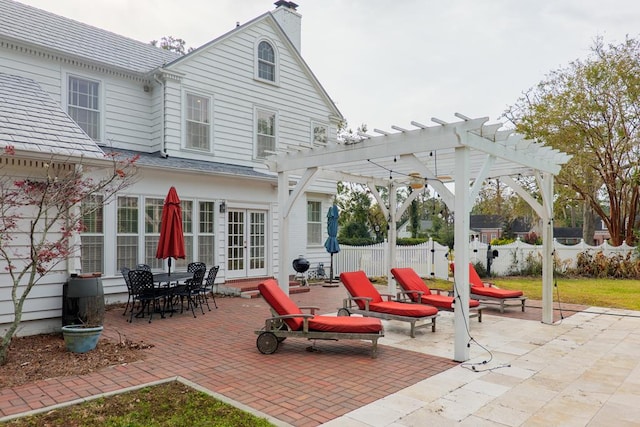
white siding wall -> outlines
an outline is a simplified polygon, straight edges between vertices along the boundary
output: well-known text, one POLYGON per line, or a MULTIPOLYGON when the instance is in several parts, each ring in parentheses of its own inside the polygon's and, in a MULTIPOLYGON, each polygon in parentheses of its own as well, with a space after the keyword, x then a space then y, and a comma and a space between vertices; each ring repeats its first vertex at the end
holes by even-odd
MULTIPOLYGON (((264 168, 263 162, 254 160, 254 112, 256 107, 277 111, 277 147, 281 149, 312 142, 312 122, 329 124, 329 138, 336 138, 337 122, 330 118, 335 112, 295 54, 284 41, 279 39, 279 33, 267 17, 179 62, 169 70, 185 76, 166 78, 164 88, 155 81, 73 64, 49 55, 38 55, 29 50, 16 50, 0 41, 0 71, 34 79, 66 110, 67 73, 101 82, 102 122, 103 127, 101 144, 145 152, 154 152, 163 149, 163 139, 171 156, 264 168), (184 102, 186 90, 211 97, 213 117, 211 153, 183 150, 184 126, 184 102), (254 79, 255 48, 258 40, 267 38, 276 50, 278 69, 278 85, 273 85, 254 79)), ((275 179, 262 181, 233 177, 228 178, 184 171, 142 169, 139 182, 122 194, 139 196, 142 210, 144 197, 164 198, 170 186, 175 185, 182 200, 226 201, 227 207, 244 206, 268 210, 268 275, 276 275, 281 267, 293 272, 291 260, 279 260, 277 188, 275 179)), ((50 319, 49 326, 58 327, 61 310, 62 284, 68 276, 66 265, 61 265, 59 270, 45 278, 25 307, 24 320, 50 319)), ((105 268, 103 279, 107 303, 126 298, 126 290, 119 272, 115 271, 115 245, 116 214, 115 203, 105 206, 105 268)), ((303 253, 315 267, 319 261, 328 265, 329 256, 322 246, 306 247, 306 201, 303 197, 294 210, 291 222, 290 255, 294 257, 303 253)), ((216 202, 216 263, 222 267, 219 278, 224 279, 226 256, 226 216, 219 213, 216 202)), ((323 219, 330 204, 336 183, 321 180, 311 188, 323 201, 323 219)), ((0 270, 0 326, 11 319, 6 282, 0 270)), ((326 222, 323 227, 323 237, 326 233, 326 222)))
MULTIPOLYGON (((279 148, 311 142, 311 121, 330 124, 330 135, 335 136, 335 123, 330 123, 329 116, 332 112, 328 104, 296 58, 288 49, 287 45, 280 41, 274 29, 266 20, 248 28, 245 32, 237 33, 169 68, 185 75, 180 84, 180 94, 177 83, 171 85, 171 101, 179 102, 181 96, 187 91, 213 96, 214 137, 212 153, 184 152, 179 155, 190 158, 208 158, 220 162, 226 162, 250 166, 262 164, 254 162, 254 107, 260 107, 277 112, 277 144, 279 148), (279 69, 279 86, 254 80, 254 60, 256 43, 265 37, 275 47, 279 69)), ((183 113, 179 105, 171 105, 170 150, 178 150, 181 144, 183 113)))
MULTIPOLYGON (((67 279, 68 275, 67 271, 69 264, 65 261, 54 267, 51 272, 39 279, 38 284, 34 286, 24 307, 22 320, 26 321, 36 319, 59 317, 61 315, 62 285, 67 279)), ((6 262, 0 260, 0 332, 2 328, 2 324, 13 321, 13 305, 11 299, 11 290, 13 286, 10 275, 5 271, 6 262)), ((32 168, 25 166, 2 165, 2 174, 16 178, 44 176, 44 171, 40 168, 32 168)), ((3 242, 4 248, 10 251, 15 250, 17 254, 28 254, 29 246, 27 234, 14 233, 12 242, 3 242)), ((21 271, 21 260, 14 257, 13 262, 17 267, 17 272, 21 271)), ((28 212, 22 211, 24 218, 22 222, 29 221, 28 212)), ((23 291, 24 287, 20 286, 18 292, 19 296, 23 291)), ((49 237, 55 239, 56 233, 52 232, 49 237)), ((28 229, 28 224, 19 228, 23 230, 28 229)), ((26 284, 25 279, 20 284, 26 284)))
POLYGON ((151 151, 152 92, 145 92, 144 87, 147 83, 141 80, 103 72, 88 68, 75 66, 61 61, 43 56, 37 56, 9 49, 0 45, 0 72, 31 78, 39 83, 66 112, 67 100, 66 91, 68 74, 74 74, 80 77, 99 81, 101 85, 101 105, 102 139, 99 143, 119 148, 123 148, 148 152, 151 151))

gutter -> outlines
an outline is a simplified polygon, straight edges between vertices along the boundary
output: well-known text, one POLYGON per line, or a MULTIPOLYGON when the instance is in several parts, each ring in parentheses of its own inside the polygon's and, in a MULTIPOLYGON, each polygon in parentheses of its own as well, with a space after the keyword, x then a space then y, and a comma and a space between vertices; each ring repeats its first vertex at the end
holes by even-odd
MULTIPOLYGON (((160 155, 162 158, 166 158, 169 156, 167 152, 166 143, 166 128, 165 119, 166 93, 165 86, 162 80, 158 78, 158 74, 154 74, 154 81, 157 82, 162 89, 161 104, 161 133, 160 137, 161 139, 160 144, 161 146, 160 155)), ((159 72, 162 74, 162 71, 159 72)))

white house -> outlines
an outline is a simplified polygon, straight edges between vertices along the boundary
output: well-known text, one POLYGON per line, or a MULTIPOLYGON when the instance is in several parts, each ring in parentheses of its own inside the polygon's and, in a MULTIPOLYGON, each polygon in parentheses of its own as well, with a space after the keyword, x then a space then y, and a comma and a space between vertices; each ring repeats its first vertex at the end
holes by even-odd
MULTIPOLYGON (((275 9, 236 27, 184 56, 10 0, 0 0, 0 83, 0 144, 0 148, 14 144, 21 159, 41 158, 59 153, 61 141, 51 129, 28 130, 8 126, 3 117, 15 110, 15 98, 3 96, 3 92, 29 87, 33 89, 33 110, 37 116, 52 114, 41 107, 45 101, 65 119, 67 113, 80 129, 75 134, 85 148, 65 152, 69 162, 87 157, 85 152, 115 151, 139 155, 139 181, 97 212, 93 226, 81 235, 82 250, 79 260, 72 260, 37 287, 25 308, 22 334, 50 330, 59 324, 62 282, 73 272, 102 272, 107 301, 120 300, 127 293, 119 269, 145 262, 157 270, 166 269, 166 261, 155 259, 162 205, 170 186, 175 186, 182 202, 187 256, 173 268, 184 269, 189 261, 204 261, 208 266, 220 265, 219 282, 235 279, 275 276, 283 269, 292 271, 291 260, 279 260, 277 177, 264 165, 264 158, 272 153, 330 144, 336 139, 341 114, 301 56, 301 17, 294 3, 278 0, 275 9)), ((303 203, 296 204, 288 243, 290 255, 304 254, 313 264, 330 260, 323 246, 326 235, 326 213, 335 192, 335 182, 320 181, 306 192, 303 203)), ((0 280, 0 326, 11 320, 9 284, 0 280)), ((65 127, 72 130, 75 125, 70 121, 65 127)), ((5 168, 3 174, 18 173, 5 168)))

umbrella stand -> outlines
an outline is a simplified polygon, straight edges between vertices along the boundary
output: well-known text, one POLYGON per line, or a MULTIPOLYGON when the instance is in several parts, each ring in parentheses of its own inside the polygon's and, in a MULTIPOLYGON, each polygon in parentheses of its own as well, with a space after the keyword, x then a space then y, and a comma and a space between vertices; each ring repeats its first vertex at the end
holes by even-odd
POLYGON ((325 243, 325 248, 330 254, 331 259, 330 268, 330 275, 328 284, 322 286, 327 287, 336 287, 340 284, 333 284, 334 271, 333 270, 333 258, 334 254, 340 251, 339 245, 337 239, 338 218, 339 214, 337 206, 333 205, 329 210, 327 214, 327 230, 329 235, 325 243))
POLYGON ((334 253, 330 253, 330 260, 331 258, 330 265, 330 270, 329 281, 322 285, 324 287, 337 287, 340 285, 337 283, 333 283, 334 272, 333 267, 333 259, 334 253))

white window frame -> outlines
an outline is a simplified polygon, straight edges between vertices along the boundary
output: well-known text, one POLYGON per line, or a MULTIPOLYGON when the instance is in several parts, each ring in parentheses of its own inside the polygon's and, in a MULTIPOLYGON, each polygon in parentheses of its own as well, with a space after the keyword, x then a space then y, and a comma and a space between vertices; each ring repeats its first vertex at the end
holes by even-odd
POLYGON ((329 136, 329 124, 317 121, 313 121, 311 124, 311 135, 310 139, 313 146, 326 146, 328 142, 329 136), (318 140, 316 138, 316 128, 325 128, 325 134, 324 141, 318 140))
POLYGON ((259 160, 264 160, 271 153, 265 153, 264 155, 260 155, 261 152, 268 151, 277 151, 278 145, 278 112, 267 108, 257 107, 254 110, 254 159, 259 160), (273 127, 273 135, 261 134, 259 132, 259 117, 262 112, 273 116, 274 120, 273 127), (273 138, 273 145, 272 150, 261 149, 260 144, 260 136, 268 136, 273 138))
POLYGON ((185 91, 183 98, 183 121, 184 125, 183 138, 183 148, 200 152, 204 152, 208 153, 212 152, 213 142, 213 105, 214 101, 212 96, 207 95, 193 91, 185 91), (208 125, 208 130, 207 147, 204 148, 190 145, 189 132, 189 124, 190 122, 202 125, 208 125), (206 121, 193 120, 189 118, 189 101, 190 97, 195 97, 206 101, 208 110, 206 115, 202 118, 206 121))
POLYGON ((322 234, 323 216, 322 218, 323 206, 322 201, 313 199, 309 199, 307 202, 307 216, 306 220, 307 226, 307 246, 311 247, 316 246, 321 246, 323 233, 322 234), (310 217, 310 209, 311 205, 316 205, 318 208, 318 217, 317 221, 310 217), (317 233, 317 241, 313 240, 312 236, 317 233), (312 232, 315 228, 319 230, 312 232))
POLYGON ((254 78, 258 81, 274 85, 279 85, 279 54, 275 43, 269 39, 265 38, 261 38, 256 41, 254 51, 254 78), (274 56, 274 60, 272 64, 260 58, 260 44, 264 42, 268 44, 272 48, 274 56), (273 66, 273 72, 274 76, 273 80, 268 79, 260 76, 260 65, 261 61, 267 63, 273 66))
POLYGON ((115 264, 118 271, 123 267, 134 268, 138 264, 140 243, 139 240, 141 223, 140 214, 141 208, 140 197, 136 195, 123 195, 116 198, 116 246, 115 248, 116 252, 115 264), (136 230, 124 231, 120 231, 120 200, 127 199, 135 200, 135 211, 136 230), (135 262, 132 258, 126 265, 118 265, 120 259, 119 254, 121 246, 120 242, 121 238, 136 238, 134 239, 130 239, 135 241, 135 262))
POLYGON ((198 200, 194 202, 194 207, 197 206, 197 210, 194 214, 194 227, 198 227, 194 231, 196 238, 196 248, 198 255, 200 261, 204 262, 209 266, 215 265, 216 259, 216 226, 218 218, 218 212, 216 209, 216 203, 212 200, 198 200), (210 258, 206 259, 202 256, 203 238, 210 240, 211 248, 211 254, 210 258), (203 209, 203 204, 207 204, 211 206, 211 211, 207 211, 211 216, 211 218, 203 218, 204 211, 203 209), (202 225, 206 223, 208 226, 209 230, 204 231, 205 227, 202 225))
POLYGON ((77 108, 96 113, 98 122, 95 138, 90 134, 86 130, 80 123, 76 122, 76 124, 86 132, 94 141, 99 142, 103 140, 104 114, 104 86, 101 80, 87 77, 73 73, 67 73, 64 85, 67 112, 71 118, 75 121, 74 115, 70 110, 70 108, 77 108), (72 104, 70 99, 71 83, 72 78, 73 79, 90 83, 97 85, 97 109, 90 108, 72 104))
POLYGON ((164 202, 164 197, 145 197, 143 201, 143 210, 144 220, 139 226, 139 232, 143 237, 143 262, 148 265, 153 269, 162 269, 163 260, 155 258, 160 235, 162 213, 164 202))
MULTIPOLYGON (((80 233, 81 245, 80 257, 81 265, 81 270, 83 273, 98 272, 105 273, 105 207, 103 195, 98 194, 90 196, 90 219, 95 219, 95 222, 101 225, 92 229, 85 229, 80 233), (85 269, 85 265, 91 265, 100 268, 89 268, 85 269), (92 240, 91 244, 85 241, 85 240, 92 240)), ((83 225, 87 225, 84 220, 88 219, 83 213, 83 225)), ((84 200, 81 205, 82 210, 86 202, 84 200)))

